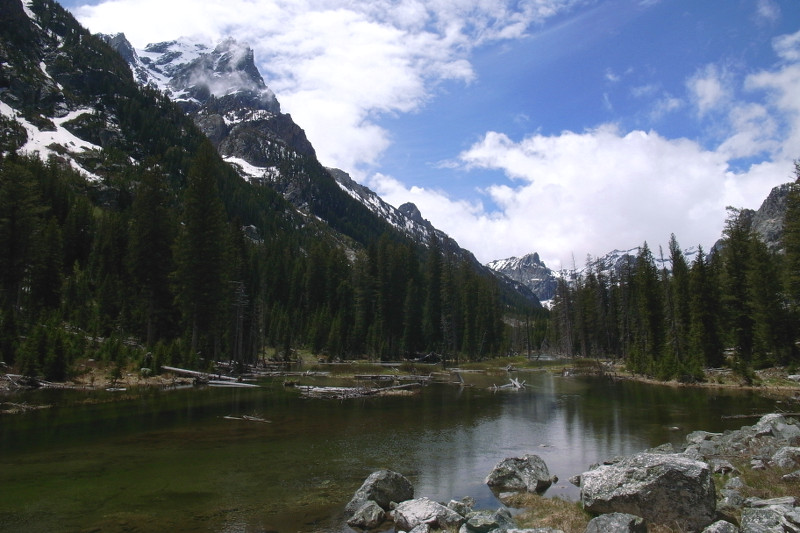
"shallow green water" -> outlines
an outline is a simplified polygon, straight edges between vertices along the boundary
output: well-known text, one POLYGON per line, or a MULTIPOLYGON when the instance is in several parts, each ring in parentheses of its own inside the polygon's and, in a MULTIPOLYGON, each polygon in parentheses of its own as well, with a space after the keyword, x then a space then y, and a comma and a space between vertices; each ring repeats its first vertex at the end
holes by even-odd
POLYGON ((113 393, 39 392, 22 399, 31 403, 48 403, 59 407, 18 415, 0 415, 0 532, 95 532, 152 531, 277 532, 350 531, 342 522, 340 511, 367 475, 378 468, 390 468, 408 476, 418 495, 440 500, 473 496, 484 509, 501 505, 482 481, 495 463, 506 457, 536 452, 561 480, 546 493, 577 500, 579 490, 565 481, 593 463, 615 455, 631 453, 666 442, 680 443, 687 432, 699 429, 718 431, 752 423, 756 420, 723 420, 721 415, 763 413, 775 409, 773 403, 749 392, 675 388, 584 378, 562 378, 543 373, 521 374, 530 386, 523 391, 491 391, 487 387, 500 378, 468 377, 473 386, 462 389, 447 385, 429 385, 417 396, 335 401, 301 399, 295 391, 269 382, 261 389, 199 389, 113 393), (226 415, 255 415, 271 423, 224 419, 226 415), (124 401, 105 402, 112 394, 126 394, 124 401))

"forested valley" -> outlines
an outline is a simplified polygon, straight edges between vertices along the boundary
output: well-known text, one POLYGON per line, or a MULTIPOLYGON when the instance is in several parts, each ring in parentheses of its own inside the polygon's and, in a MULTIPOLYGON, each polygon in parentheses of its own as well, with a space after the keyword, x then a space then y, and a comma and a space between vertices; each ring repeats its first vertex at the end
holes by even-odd
POLYGON ((645 242, 636 257, 609 271, 592 268, 592 260, 582 275, 561 277, 552 312, 551 337, 554 350, 574 356, 617 359, 634 373, 666 380, 675 378, 686 381, 702 380, 705 368, 731 366, 747 383, 753 380, 753 370, 773 366, 788 366, 792 371, 800 362, 800 211, 800 165, 796 161, 794 172, 797 179, 788 193, 781 245, 771 250, 752 229, 746 211, 729 207, 721 239, 709 253, 700 247, 690 262, 673 234, 666 253, 659 248, 657 257, 645 242))
POLYGON ((789 198, 781 249, 769 249, 751 229, 742 211, 730 209, 720 245, 687 259, 674 236, 661 262, 645 243, 635 259, 612 271, 591 268, 562 276, 551 312, 510 290, 472 258, 457 254, 435 238, 423 243, 412 240, 343 192, 317 159, 277 143, 266 153, 279 176, 309 205, 305 212, 269 186, 253 185, 242 179, 179 107, 157 90, 136 85, 123 58, 86 30, 54 1, 36 0, 28 5, 39 21, 35 25, 17 1, 2 1, 4 24, 0 27, 4 116, 0 117, 0 346, 2 363, 24 374, 59 381, 70 377, 76 361, 89 358, 115 365, 157 370, 165 364, 210 368, 216 360, 243 365, 266 359, 293 360, 300 350, 326 360, 353 358, 398 362, 428 354, 456 363, 512 354, 542 354, 614 359, 635 373, 665 379, 701 380, 704 368, 730 365, 748 380, 754 367, 797 364, 800 326, 800 192, 795 184, 789 198), (60 128, 95 148, 81 150, 50 144, 50 158, 23 151, 31 131, 52 132, 60 128))

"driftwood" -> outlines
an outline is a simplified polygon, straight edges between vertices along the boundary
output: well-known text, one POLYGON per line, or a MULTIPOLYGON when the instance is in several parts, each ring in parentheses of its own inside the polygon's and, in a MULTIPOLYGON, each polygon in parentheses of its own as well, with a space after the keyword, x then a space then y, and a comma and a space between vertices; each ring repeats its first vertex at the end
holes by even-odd
POLYGON ((520 382, 517 378, 510 378, 509 383, 501 386, 493 385, 491 389, 495 390, 507 389, 520 390, 525 388, 525 382, 524 380, 520 382))
POLYGON ((205 384, 216 387, 259 387, 258 385, 240 382, 240 378, 218 374, 214 374, 175 367, 161 365, 161 369, 176 374, 189 376, 194 378, 197 384, 205 384))
MULTIPOLYGON (((721 419, 738 419, 757 418, 761 418, 767 415, 763 413, 761 414, 749 414, 729 415, 725 415, 721 416, 721 419)), ((781 412, 780 414, 786 416, 793 416, 800 417, 800 413, 785 413, 781 412)))
POLYGON ((337 399, 347 399, 364 397, 383 394, 389 391, 414 388, 423 386, 417 382, 392 386, 372 388, 360 387, 328 387, 306 386, 297 386, 303 396, 314 398, 337 399))
POLYGON ((272 421, 257 417, 246 415, 239 416, 239 417, 231 415, 227 415, 222 418, 229 420, 236 420, 249 421, 263 423, 270 423, 272 421))
POLYGON ((206 383, 210 386, 215 387, 248 388, 259 388, 259 385, 250 383, 235 382, 227 381, 214 380, 210 380, 206 383))

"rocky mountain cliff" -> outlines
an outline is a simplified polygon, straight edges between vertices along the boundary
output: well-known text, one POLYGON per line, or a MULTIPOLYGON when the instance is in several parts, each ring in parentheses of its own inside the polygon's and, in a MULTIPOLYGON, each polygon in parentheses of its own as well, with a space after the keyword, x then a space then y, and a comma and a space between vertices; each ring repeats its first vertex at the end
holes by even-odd
POLYGON ((487 267, 512 279, 526 286, 543 302, 551 300, 555 297, 559 274, 546 266, 537 253, 531 253, 520 258, 514 257, 493 261, 487 264, 487 267))

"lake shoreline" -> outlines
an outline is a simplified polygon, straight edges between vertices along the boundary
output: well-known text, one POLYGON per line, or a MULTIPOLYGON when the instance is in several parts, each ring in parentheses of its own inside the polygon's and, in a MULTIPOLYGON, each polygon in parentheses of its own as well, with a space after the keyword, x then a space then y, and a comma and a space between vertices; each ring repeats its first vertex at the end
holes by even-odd
MULTIPOLYGON (((451 368, 444 368, 440 365, 425 365, 424 370, 437 374, 449 373, 456 376, 474 374, 502 376, 506 378, 517 372, 550 372, 564 376, 591 375, 605 376, 615 380, 630 380, 648 384, 680 388, 728 389, 749 390, 770 397, 800 402, 800 384, 788 379, 789 373, 785 367, 773 367, 754 371, 755 383, 748 384, 730 369, 706 369, 705 380, 688 383, 676 380, 664 381, 627 371, 623 366, 609 361, 557 360, 544 362, 519 358, 498 358, 451 368)), ((12 373, 0 373, 0 399, 13 399, 28 391, 44 388, 96 391, 108 390, 115 391, 142 388, 171 389, 203 384, 192 378, 168 371, 155 375, 129 368, 115 374, 112 364, 88 360, 77 364, 78 374, 71 379, 63 382, 48 382, 41 380, 31 383, 29 379, 12 373)), ((337 371, 330 376, 355 385, 359 384, 358 377, 364 367, 371 367, 375 364, 367 361, 355 361, 350 363, 338 363, 337 371), (349 366, 351 371, 342 371, 349 366)), ((409 376, 422 372, 413 364, 405 364, 384 370, 386 379, 394 376, 409 376)), ((0 414, 14 414, 41 407, 35 406, 28 407, 8 401, 0 403, 0 414)), ((298 361, 302 368, 317 369, 323 364, 304 361, 298 361)), ((287 379, 286 384, 295 385, 296 380, 287 379)))

